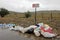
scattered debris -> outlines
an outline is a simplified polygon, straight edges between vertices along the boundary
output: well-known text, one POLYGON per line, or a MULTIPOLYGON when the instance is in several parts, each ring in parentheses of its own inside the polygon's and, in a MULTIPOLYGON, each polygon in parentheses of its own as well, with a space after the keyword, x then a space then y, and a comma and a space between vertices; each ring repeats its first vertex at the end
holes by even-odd
POLYGON ((54 37, 57 35, 57 34, 53 32, 53 28, 52 28, 48 25, 43 23, 39 23, 35 25, 32 25, 28 27, 25 28, 20 26, 15 26, 14 28, 14 26, 9 29, 12 30, 18 30, 22 32, 23 33, 29 33, 29 34, 33 33, 37 36, 43 35, 45 37, 49 37, 47 38, 54 37))

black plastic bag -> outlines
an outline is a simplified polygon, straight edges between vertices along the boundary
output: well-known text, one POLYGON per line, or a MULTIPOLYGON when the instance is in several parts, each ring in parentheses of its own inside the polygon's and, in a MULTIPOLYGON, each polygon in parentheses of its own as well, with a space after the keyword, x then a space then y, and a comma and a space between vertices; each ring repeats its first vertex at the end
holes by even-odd
POLYGON ((31 34, 34 32, 34 29, 32 28, 28 30, 27 29, 26 33, 31 34))

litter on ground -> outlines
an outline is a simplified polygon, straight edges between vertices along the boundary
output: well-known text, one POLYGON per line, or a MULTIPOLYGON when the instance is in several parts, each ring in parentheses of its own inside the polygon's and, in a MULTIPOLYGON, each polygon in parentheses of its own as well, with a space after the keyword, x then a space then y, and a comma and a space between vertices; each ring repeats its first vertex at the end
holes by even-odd
POLYGON ((29 34, 33 33, 37 36, 43 35, 45 37, 50 37, 48 38, 57 36, 57 34, 53 32, 53 28, 52 28, 48 25, 43 23, 39 23, 35 25, 30 25, 30 26, 25 28, 20 26, 14 26, 9 29, 12 30, 17 30, 23 33, 29 33, 29 34))

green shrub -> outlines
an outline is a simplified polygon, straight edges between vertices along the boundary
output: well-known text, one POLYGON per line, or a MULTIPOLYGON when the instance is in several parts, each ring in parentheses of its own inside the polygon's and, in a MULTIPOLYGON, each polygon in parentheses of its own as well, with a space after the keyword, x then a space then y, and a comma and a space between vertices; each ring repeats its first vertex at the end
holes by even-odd
POLYGON ((1 8, 0 12, 0 16, 3 17, 8 14, 9 14, 9 11, 7 9, 1 8))
POLYGON ((31 17, 31 15, 29 11, 25 13, 25 18, 27 18, 31 17))

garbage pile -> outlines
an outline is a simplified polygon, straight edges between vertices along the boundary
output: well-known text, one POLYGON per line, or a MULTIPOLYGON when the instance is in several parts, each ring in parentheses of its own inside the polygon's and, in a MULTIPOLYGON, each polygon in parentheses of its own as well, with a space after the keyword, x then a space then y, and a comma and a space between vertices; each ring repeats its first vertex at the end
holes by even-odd
POLYGON ((30 27, 23 28, 25 27, 18 26, 14 26, 9 29, 12 30, 17 30, 23 33, 29 33, 29 34, 33 33, 37 36, 43 35, 45 37, 50 37, 48 38, 57 36, 57 34, 53 32, 53 30, 49 25, 42 23, 37 23, 39 24, 28 26, 30 27))

